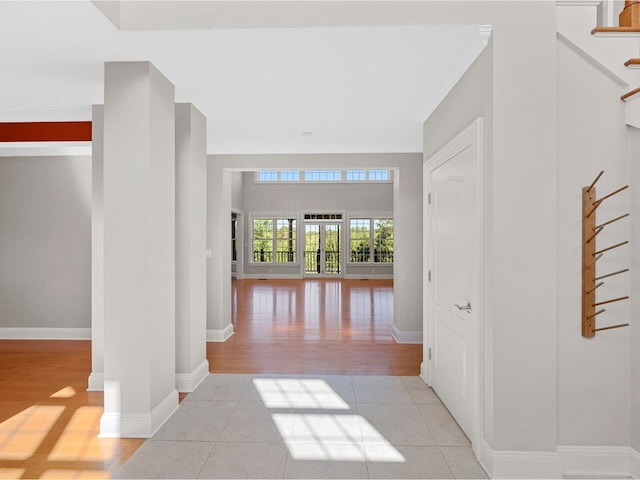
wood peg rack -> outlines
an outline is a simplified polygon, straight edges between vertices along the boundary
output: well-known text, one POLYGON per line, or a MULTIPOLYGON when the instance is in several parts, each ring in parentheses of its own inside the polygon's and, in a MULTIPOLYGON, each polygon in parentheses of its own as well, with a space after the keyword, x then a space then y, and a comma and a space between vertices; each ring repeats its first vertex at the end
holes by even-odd
POLYGON ((627 300, 629 296, 623 296, 606 300, 596 301, 596 291, 603 283, 602 279, 630 271, 628 268, 597 276, 596 271, 597 260, 605 253, 629 243, 625 241, 600 249, 596 247, 597 236, 606 226, 629 216, 628 212, 598 225, 596 221, 596 211, 603 201, 627 189, 628 185, 622 187, 597 200, 595 186, 605 171, 601 171, 590 186, 582 188, 582 336, 588 338, 594 337, 596 332, 606 330, 629 326, 628 323, 596 328, 596 317, 605 312, 604 308, 597 310, 595 308, 607 304, 627 300))

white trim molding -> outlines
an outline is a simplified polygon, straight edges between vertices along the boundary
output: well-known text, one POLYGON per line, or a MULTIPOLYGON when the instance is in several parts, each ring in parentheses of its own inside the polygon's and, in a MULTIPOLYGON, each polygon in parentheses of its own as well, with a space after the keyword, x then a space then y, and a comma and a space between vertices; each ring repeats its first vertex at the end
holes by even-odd
POLYGON ((392 336, 397 344, 423 344, 423 331, 403 331, 399 330, 395 324, 392 327, 392 336))
POLYGON ((175 386, 177 391, 181 393, 192 393, 209 374, 209 364, 206 359, 190 373, 176 373, 175 386))
POLYGON ((91 328, 62 328, 16 327, 2 327, 0 330, 0 339, 45 340, 91 340, 91 328))
POLYGON ((630 449, 630 473, 629 471, 631 477, 636 479, 640 478, 640 452, 634 449, 630 449))
POLYGON ((105 413, 101 416, 99 438, 151 438, 173 414, 179 408, 178 396, 178 392, 174 389, 166 398, 149 413, 135 414, 105 413))
POLYGON ((480 447, 480 462, 482 466, 488 474, 490 478, 508 478, 531 479, 556 478, 562 478, 562 464, 558 452, 534 451, 494 451, 487 442, 483 440, 480 447))
MULTIPOLYGON (((245 273, 243 276, 244 279, 300 279, 304 277, 299 274, 288 274, 268 273, 264 274, 252 273, 245 273)), ((264 267, 264 264, 253 264, 252 266, 260 265, 264 267)), ((290 266, 299 266, 299 264, 293 264, 290 266)), ((270 266, 275 264, 269 264, 270 266)))
POLYGON ((87 391, 104 391, 104 373, 92 372, 88 378, 88 384, 87 391))
POLYGON ((342 277, 345 279, 362 280, 390 280, 394 279, 393 274, 346 274, 342 277))
POLYGON ((207 335, 206 342, 224 342, 232 336, 234 332, 233 324, 229 324, 223 329, 207 329, 207 335))
POLYGON ((628 477, 631 471, 631 466, 633 454, 633 450, 628 447, 604 446, 558 446, 557 448, 562 464, 562 475, 581 476, 610 477, 628 477))

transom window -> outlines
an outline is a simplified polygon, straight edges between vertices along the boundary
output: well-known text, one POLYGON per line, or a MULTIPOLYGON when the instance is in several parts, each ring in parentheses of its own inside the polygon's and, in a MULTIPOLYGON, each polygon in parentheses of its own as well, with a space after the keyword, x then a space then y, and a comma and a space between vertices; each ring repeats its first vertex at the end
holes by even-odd
POLYGON ((394 242, 393 237, 393 219, 389 218, 352 218, 350 221, 349 236, 350 256, 350 262, 355 263, 393 263, 394 242))
POLYGON ((347 182, 390 182, 392 178, 390 169, 352 169, 346 170, 333 169, 329 170, 261 170, 256 173, 256 183, 276 183, 280 182, 284 183, 307 182, 332 182, 336 183, 347 182))
POLYGON ((252 259, 254 263, 288 263, 297 261, 297 251, 296 228, 297 220, 294 218, 254 218, 252 237, 253 255, 252 259))

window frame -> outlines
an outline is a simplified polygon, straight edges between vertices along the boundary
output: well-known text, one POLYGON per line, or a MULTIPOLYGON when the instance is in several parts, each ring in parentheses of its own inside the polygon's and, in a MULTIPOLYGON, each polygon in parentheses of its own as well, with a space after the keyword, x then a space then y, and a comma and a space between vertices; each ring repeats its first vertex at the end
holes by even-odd
MULTIPOLYGON (((393 215, 389 213, 381 212, 373 214, 369 212, 365 213, 354 213, 350 214, 347 220, 348 240, 348 258, 347 265, 352 266, 372 266, 376 265, 381 266, 386 265, 393 266, 395 261, 387 262, 380 262, 375 259, 380 256, 375 255, 376 249, 376 243, 378 240, 376 237, 375 222, 381 220, 391 220, 393 225, 391 239, 395 249, 395 221, 393 215), (368 221, 369 227, 369 231, 368 244, 369 248, 368 255, 369 260, 363 261, 352 261, 352 221, 363 220, 368 221)), ((364 239, 356 239, 361 242, 364 239)))
POLYGON ((250 240, 248 243, 250 251, 249 260, 248 264, 253 266, 268 265, 291 266, 300 266, 300 261, 299 256, 298 231, 300 223, 299 214, 290 212, 279 212, 275 213, 271 212, 255 212, 250 214, 250 240), (271 247, 272 245, 271 257, 272 261, 255 261, 255 253, 254 249, 255 241, 255 220, 272 220, 272 224, 271 247), (293 239, 293 252, 295 260, 291 261, 277 261, 278 255, 277 256, 278 241, 284 240, 278 237, 278 221, 287 221, 294 220, 295 235, 293 239))

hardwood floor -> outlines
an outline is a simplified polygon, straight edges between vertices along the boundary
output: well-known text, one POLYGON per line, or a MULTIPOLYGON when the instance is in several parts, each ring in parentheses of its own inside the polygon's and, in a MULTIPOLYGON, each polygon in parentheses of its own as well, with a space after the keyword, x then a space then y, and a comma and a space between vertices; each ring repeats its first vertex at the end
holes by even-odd
MULTIPOLYGON (((235 333, 226 343, 207 343, 207 356, 213 372, 274 373, 312 373, 418 375, 422 355, 422 345, 397 345, 390 336, 393 314, 393 289, 391 281, 373 280, 368 281, 315 279, 311 280, 243 280, 234 282, 232 310, 235 333)), ((97 439, 100 418, 103 412, 103 393, 85 391, 91 367, 91 346, 89 341, 30 341, 0 340, 0 478, 109 478, 143 443, 142 439, 97 439)))
POLYGON ((232 315, 235 334, 224 343, 207 343, 207 355, 211 371, 221 373, 301 373, 418 375, 422 358, 422 345, 396 344, 391 335, 393 320, 393 280, 349 280, 327 279, 264 280, 245 279, 233 281, 232 290, 232 315))
POLYGON ((143 443, 143 439, 98 439, 100 417, 103 412, 103 394, 99 392, 86 392, 87 379, 91 369, 91 346, 89 341, 30 341, 0 340, 0 451, 0 478, 109 478, 134 452, 143 443))

